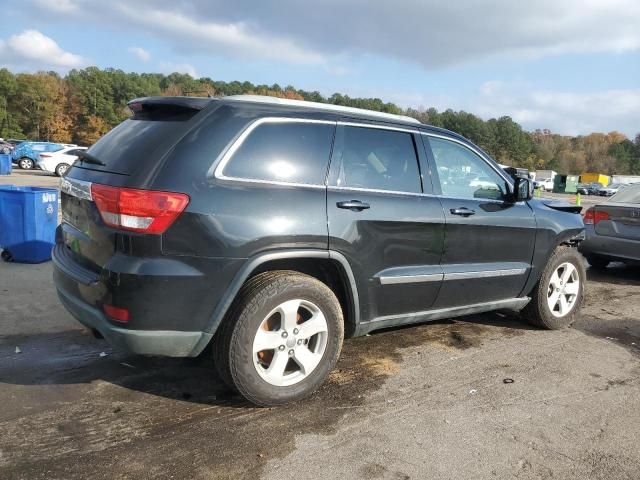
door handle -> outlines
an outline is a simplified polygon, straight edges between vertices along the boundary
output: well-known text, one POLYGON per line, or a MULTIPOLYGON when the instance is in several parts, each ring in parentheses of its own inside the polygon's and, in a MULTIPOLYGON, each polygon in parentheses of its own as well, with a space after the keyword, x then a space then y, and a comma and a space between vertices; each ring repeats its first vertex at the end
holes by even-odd
POLYGON ((348 209, 354 211, 361 211, 370 208, 370 204, 362 202, 358 200, 351 200, 349 201, 345 201, 337 202, 337 207, 343 209, 348 209))
POLYGON ((475 214, 475 210, 469 209, 465 207, 460 207, 462 208, 454 208, 450 209, 450 213, 454 215, 458 215, 460 216, 467 217, 475 214))

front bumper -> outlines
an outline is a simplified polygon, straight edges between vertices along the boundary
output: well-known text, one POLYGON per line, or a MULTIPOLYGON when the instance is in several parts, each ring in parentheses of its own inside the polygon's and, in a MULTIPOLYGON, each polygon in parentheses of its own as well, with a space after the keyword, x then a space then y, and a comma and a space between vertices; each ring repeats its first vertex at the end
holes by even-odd
POLYGON ((598 255, 624 261, 640 261, 640 241, 596 234, 593 225, 586 225, 585 228, 586 239, 580 243, 578 248, 581 253, 586 256, 593 255, 598 255))
POLYGON ((102 312, 62 289, 58 287, 57 292, 63 305, 80 323, 89 328, 97 331, 114 347, 137 354, 146 355, 157 355, 175 357, 192 357, 200 354, 212 338, 212 334, 201 332, 138 330, 131 330, 117 327, 110 322, 102 312))

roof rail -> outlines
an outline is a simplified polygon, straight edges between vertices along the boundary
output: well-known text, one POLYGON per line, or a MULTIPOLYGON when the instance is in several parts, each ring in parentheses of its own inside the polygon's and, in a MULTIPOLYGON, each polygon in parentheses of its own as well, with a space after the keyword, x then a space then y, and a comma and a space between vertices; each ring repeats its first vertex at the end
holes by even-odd
POLYGON ((284 105, 319 109, 350 114, 366 115, 392 121, 400 121, 420 124, 420 121, 412 117, 358 108, 315 102, 306 101, 259 95, 234 95, 221 98, 237 101, 255 102, 260 103, 284 105))

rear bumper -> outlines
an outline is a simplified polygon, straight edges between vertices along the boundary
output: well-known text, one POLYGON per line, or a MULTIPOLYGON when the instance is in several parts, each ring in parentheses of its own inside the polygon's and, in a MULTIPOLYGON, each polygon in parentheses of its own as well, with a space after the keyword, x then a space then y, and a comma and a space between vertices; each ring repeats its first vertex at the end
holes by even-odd
POLYGON ((635 261, 640 261, 640 241, 620 238, 596 234, 592 225, 585 226, 586 239, 579 244, 579 250, 584 256, 593 255, 599 255, 615 259, 635 261))
POLYGON ((131 330, 117 327, 110 322, 101 311, 89 305, 80 299, 58 287, 57 292, 62 304, 80 323, 89 328, 97 330, 110 344, 119 349, 142 355, 157 355, 175 357, 191 357, 196 356, 202 352, 212 337, 210 333, 200 332, 137 330, 131 330))

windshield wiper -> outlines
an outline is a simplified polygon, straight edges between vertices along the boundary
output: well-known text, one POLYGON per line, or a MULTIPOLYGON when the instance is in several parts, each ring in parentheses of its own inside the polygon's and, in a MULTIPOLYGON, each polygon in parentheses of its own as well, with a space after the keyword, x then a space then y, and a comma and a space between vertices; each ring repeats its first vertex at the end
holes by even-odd
POLYGON ((79 159, 81 163, 86 163, 98 165, 102 166, 106 166, 106 164, 97 158, 90 154, 85 151, 78 151, 76 154, 79 159))

